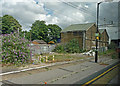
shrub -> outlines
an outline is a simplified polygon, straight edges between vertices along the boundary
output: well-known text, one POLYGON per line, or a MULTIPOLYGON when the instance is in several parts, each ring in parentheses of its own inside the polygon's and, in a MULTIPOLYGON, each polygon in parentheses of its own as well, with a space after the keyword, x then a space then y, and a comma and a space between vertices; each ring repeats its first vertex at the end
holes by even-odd
POLYGON ((79 53, 81 50, 79 46, 79 44, 78 40, 74 39, 73 39, 69 41, 66 46, 66 52, 71 53, 79 53))
POLYGON ((68 43, 56 46, 57 47, 53 50, 56 52, 61 53, 78 53, 82 52, 82 49, 80 49, 78 40, 74 39, 73 39, 68 42, 68 43))
POLYGON ((30 59, 30 53, 29 44, 30 42, 25 39, 21 37, 18 38, 18 34, 14 33, 10 33, 12 34, 6 34, 2 35, 2 53, 1 51, 2 59, 2 63, 9 64, 7 63, 18 64, 28 63, 30 59))
POLYGON ((114 42, 110 42, 112 43, 108 45, 108 49, 116 49, 117 47, 117 46, 114 42))
POLYGON ((53 50, 54 52, 63 53, 64 51, 64 45, 57 45, 55 49, 53 50))

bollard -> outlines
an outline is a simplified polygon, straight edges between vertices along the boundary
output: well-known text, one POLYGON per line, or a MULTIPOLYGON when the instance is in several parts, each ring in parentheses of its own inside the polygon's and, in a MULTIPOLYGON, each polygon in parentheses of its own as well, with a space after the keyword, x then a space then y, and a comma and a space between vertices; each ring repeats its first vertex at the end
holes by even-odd
POLYGON ((48 62, 48 57, 46 55, 46 62, 48 62))
POLYGON ((40 60, 42 56, 40 54, 39 59, 40 60))
POLYGON ((39 59, 41 64, 41 58, 42 58, 40 54, 39 59))
POLYGON ((53 62, 54 60, 54 54, 53 56, 53 62))
POLYGON ((38 62, 40 58, 38 55, 38 62))

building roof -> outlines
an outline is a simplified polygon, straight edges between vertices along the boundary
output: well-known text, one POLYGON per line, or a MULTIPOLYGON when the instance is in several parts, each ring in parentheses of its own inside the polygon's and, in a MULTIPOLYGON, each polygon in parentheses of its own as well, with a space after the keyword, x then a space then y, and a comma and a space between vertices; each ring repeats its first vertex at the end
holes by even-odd
POLYGON ((74 24, 69 26, 65 28, 60 32, 62 32, 75 31, 84 31, 91 27, 93 24, 96 24, 94 23, 88 23, 84 24, 74 24))
POLYGON ((120 32, 118 31, 118 27, 107 27, 106 29, 111 40, 113 40, 120 39, 120 34, 119 36, 120 32))
POLYGON ((36 44, 46 44, 46 42, 42 40, 33 40, 33 42, 31 43, 36 44))
POLYGON ((99 32, 102 34, 105 30, 106 29, 99 29, 99 32))

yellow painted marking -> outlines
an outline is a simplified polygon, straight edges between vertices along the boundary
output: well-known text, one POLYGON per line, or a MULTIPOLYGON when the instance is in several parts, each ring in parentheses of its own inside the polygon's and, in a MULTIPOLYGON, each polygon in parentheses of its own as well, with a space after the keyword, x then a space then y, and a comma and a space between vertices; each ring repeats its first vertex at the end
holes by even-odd
POLYGON ((116 65, 106 71, 100 75, 89 81, 82 85, 83 86, 85 86, 96 80, 105 74, 113 69, 119 65, 119 64, 116 65))

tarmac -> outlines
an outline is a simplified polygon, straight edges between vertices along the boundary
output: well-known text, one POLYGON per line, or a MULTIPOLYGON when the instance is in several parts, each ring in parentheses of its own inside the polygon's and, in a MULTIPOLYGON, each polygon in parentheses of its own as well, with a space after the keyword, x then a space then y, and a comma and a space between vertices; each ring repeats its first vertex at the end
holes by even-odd
MULTIPOLYGON (((109 66, 114 64, 118 62, 120 60, 118 59, 102 58, 103 59, 100 59, 99 58, 98 63, 95 63, 93 58, 91 61, 86 61, 82 63, 70 66, 64 67, 60 67, 56 69, 50 70, 47 71, 34 74, 22 77, 15 78, 7 80, 8 81, 3 81, 3 83, 8 83, 8 84, 12 83, 17 84, 45 84, 45 82, 48 84, 72 84, 79 82, 79 83, 77 84, 82 84, 84 83, 78 81, 80 81, 85 80, 83 79, 93 74, 97 73, 97 72, 106 68, 109 66)), ((86 81, 82 81, 84 82, 86 81)), ((1 81, 0 83, 1 85, 1 81)))

